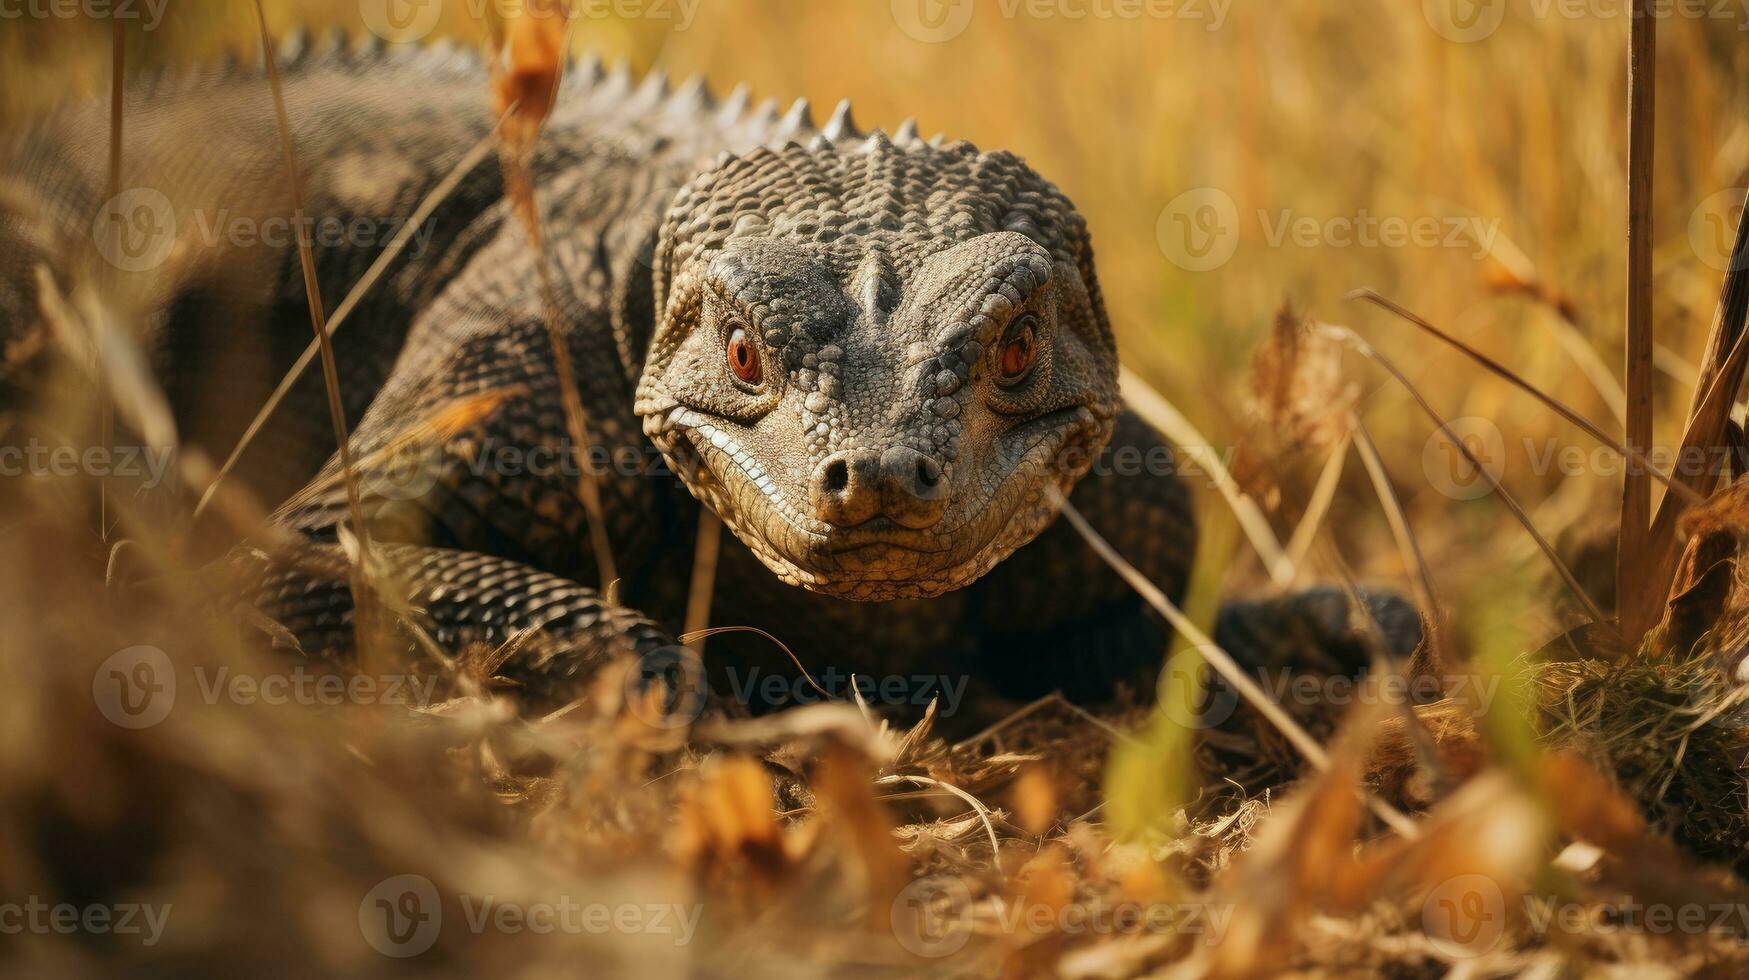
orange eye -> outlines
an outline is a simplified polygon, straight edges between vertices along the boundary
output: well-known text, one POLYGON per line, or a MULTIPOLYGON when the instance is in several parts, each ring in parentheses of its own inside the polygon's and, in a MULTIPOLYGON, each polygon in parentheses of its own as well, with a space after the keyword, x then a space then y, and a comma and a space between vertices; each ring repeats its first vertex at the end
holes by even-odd
POLYGON ((1004 337, 1000 351, 998 364, 1001 380, 1010 383, 1020 380, 1028 374, 1036 357, 1036 316, 1026 313, 1012 324, 1004 337))
POLYGON ((744 328, 737 327, 731 333, 727 342, 727 358, 729 366, 736 377, 744 383, 757 386, 761 378, 762 368, 758 354, 751 339, 744 328))

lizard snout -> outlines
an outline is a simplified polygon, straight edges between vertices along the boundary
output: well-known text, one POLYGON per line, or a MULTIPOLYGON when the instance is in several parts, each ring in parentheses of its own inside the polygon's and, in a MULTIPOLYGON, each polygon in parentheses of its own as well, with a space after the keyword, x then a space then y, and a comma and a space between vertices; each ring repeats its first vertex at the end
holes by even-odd
POLYGON ((949 494, 940 464, 927 455, 905 447, 890 447, 883 451, 870 448, 844 450, 831 454, 816 467, 810 484, 810 500, 815 518, 835 527, 849 528, 883 515, 905 528, 920 529, 934 525, 945 511, 949 494))

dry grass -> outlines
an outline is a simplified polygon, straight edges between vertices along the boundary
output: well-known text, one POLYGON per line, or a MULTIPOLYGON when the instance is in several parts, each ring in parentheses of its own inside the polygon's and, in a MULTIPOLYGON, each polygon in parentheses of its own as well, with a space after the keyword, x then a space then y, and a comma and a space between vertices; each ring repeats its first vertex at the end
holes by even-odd
MULTIPOLYGON (((84 480, 7 479, 1 492, 0 566, 0 860, 0 915, 32 895, 81 907, 168 907, 163 942, 50 927, 9 937, 0 960, 23 975, 406 973, 656 975, 1261 976, 1265 975, 1536 976, 1616 969, 1738 976, 1749 970, 1745 893, 1731 873, 1749 842, 1743 774, 1749 718, 1732 674, 1746 612, 1734 548, 1688 556, 1677 616, 1633 654, 1573 627, 1584 604, 1612 605, 1612 563, 1566 547, 1567 597, 1499 501, 1442 494, 1431 430, 1409 395, 1354 358, 1322 375, 1334 428, 1308 436, 1274 316, 1285 294, 1317 321, 1348 323, 1448 419, 1483 417, 1503 432, 1499 477, 1547 538, 1563 543, 1620 502, 1620 471, 1534 466, 1559 447, 1595 445, 1523 391, 1345 298, 1360 285, 1399 299, 1583 419, 1619 419, 1627 397, 1608 372, 1624 345, 1628 23, 1618 16, 1542 17, 1514 4, 1499 32, 1476 44, 1446 42, 1406 0, 1233 4, 1217 31, 1205 20, 1040 17, 979 1, 963 34, 942 44, 907 37, 889 5, 729 0, 700 5, 686 30, 658 18, 588 19, 572 44, 823 106, 850 94, 865 125, 902 120, 1021 152, 1079 202, 1099 243, 1102 283, 1133 379, 1165 393, 1211 441, 1251 450, 1228 485, 1265 557, 1241 546, 1222 494, 1204 493, 1205 553, 1187 615, 1205 623, 1217 594, 1346 573, 1405 584, 1438 610, 1449 669, 1475 686, 1423 705, 1297 705, 1291 720, 1243 709, 1233 725, 1197 730, 1169 712, 1089 712, 1049 697, 958 743, 847 704, 653 731, 615 667, 587 697, 546 717, 526 717, 486 675, 505 651, 410 652, 369 669, 433 685, 418 704, 277 705, 206 691, 219 673, 267 678, 299 668, 213 599, 223 591, 177 539, 193 499, 113 485, 107 510, 84 480), (563 900, 698 916, 684 936, 654 927, 546 932, 469 921, 486 898, 519 910, 563 900), (1174 264, 1170 205, 1195 188, 1216 188, 1236 205, 1236 252, 1216 271, 1174 264), (1371 217, 1438 222, 1440 246, 1271 241, 1282 221, 1371 217), (138 732, 106 719, 106 683, 139 668, 146 645, 178 682, 174 710, 138 732), (415 957, 384 957, 371 916, 424 887, 443 924, 415 957), (1631 910, 1705 908, 1701 927, 1659 931, 1631 910), (1151 909, 1145 928, 1081 928, 1064 916, 1151 909), (1320 770, 1294 785, 1284 729, 1320 770), (1353 433, 1362 432, 1365 467, 1342 466, 1353 433)), ((1700 362, 1721 278, 1705 209, 1749 169, 1749 56, 1732 21, 1675 18, 1663 24, 1649 285, 1661 363, 1700 362)), ((22 20, 0 32, 1 90, 0 123, 57 98, 103 94, 111 56, 104 24, 22 20)), ((127 37, 127 63, 142 70, 254 49, 253 9, 214 5, 127 37)), ((46 378, 37 427, 76 447, 98 441, 97 391, 125 412, 147 398, 110 368, 46 378)), ((1694 378, 1667 370, 1653 379, 1655 446, 1681 439, 1694 378)), ((271 24, 349 22, 350 1, 264 2, 271 24)), ((1744 522, 1715 507, 1700 538, 1738 540, 1744 522)), ((481 38, 457 3, 444 28, 481 38)), ((236 522, 260 515, 246 500, 223 508, 236 522)))

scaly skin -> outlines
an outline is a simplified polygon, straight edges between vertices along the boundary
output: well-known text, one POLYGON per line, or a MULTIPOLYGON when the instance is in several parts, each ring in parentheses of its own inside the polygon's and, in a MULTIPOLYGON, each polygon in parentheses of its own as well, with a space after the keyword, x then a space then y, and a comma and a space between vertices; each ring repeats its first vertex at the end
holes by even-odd
MULTIPOLYGON (((697 82, 671 95, 659 75, 641 84, 574 65, 533 163, 555 297, 598 456, 618 460, 600 478, 607 528, 620 568, 619 598, 648 616, 610 607, 581 583, 598 580, 574 474, 530 462, 571 458, 533 250, 502 198, 497 161, 487 158, 432 217, 432 247, 397 260, 337 341, 368 520, 403 585, 446 644, 497 643, 528 627, 545 627, 539 669, 512 663, 505 670, 563 688, 628 636, 637 651, 662 644, 654 623, 678 624, 700 500, 727 524, 712 622, 760 627, 789 642, 812 671, 976 676, 980 693, 1107 698, 1120 680, 1148 681, 1165 647, 1166 629, 1055 515, 1046 488, 1056 486, 1171 597, 1182 594, 1196 539, 1190 504, 1162 439, 1118 406, 1116 355, 1084 222, 1064 195, 1011 154, 918 139, 913 125, 862 135, 844 107, 818 132, 801 102, 784 117, 737 94, 720 107, 697 82), (492 408, 434 443, 408 439, 459 399, 496 395, 492 408), (1134 476, 1095 465, 1109 444, 1133 449, 1154 468, 1134 476)), ((484 72, 470 55, 446 50, 309 50, 296 38, 286 45, 288 101, 312 215, 403 216, 489 128, 484 72)), ((128 280, 132 295, 167 315, 154 339, 187 430, 219 456, 308 332, 293 249, 218 244, 128 280), (255 385, 214 394, 212 361, 238 355, 240 334, 255 385), (217 425, 201 408, 229 404, 217 425)), ((176 203, 179 229, 197 208, 285 214, 267 86, 245 72, 174 94, 135 89, 130 106, 132 184, 155 185, 176 203), (198 155, 173 134, 192 124, 227 135, 220 148, 198 155)), ((318 559, 278 564, 260 578, 255 600, 311 653, 343 656, 352 640, 350 595, 337 584, 336 527, 349 519, 333 459, 275 517, 305 535, 318 559)), ((91 152, 99 111, 58 115, 9 153, 61 235, 31 234, 72 282, 100 267, 76 217, 94 209, 102 156, 91 152)), ((319 378, 307 376, 253 456, 252 481, 267 494, 287 491, 330 452, 319 378)), ((376 254, 383 241, 319 250, 319 272, 329 310, 376 254)), ((712 640, 713 663, 770 666, 766 645, 734 636, 712 640)), ((28 296, 0 314, 6 339, 29 333, 28 296)))

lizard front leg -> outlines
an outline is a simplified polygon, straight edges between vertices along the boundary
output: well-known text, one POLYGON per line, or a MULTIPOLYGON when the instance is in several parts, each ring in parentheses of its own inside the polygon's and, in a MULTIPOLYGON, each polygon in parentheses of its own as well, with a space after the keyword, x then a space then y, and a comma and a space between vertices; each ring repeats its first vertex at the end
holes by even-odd
MULTIPOLYGON (((1121 683, 1145 693, 1151 690, 1171 633, 1126 583, 1091 550, 1066 520, 1058 520, 974 586, 973 614, 982 637, 978 670, 1010 698, 1034 698, 1056 690, 1079 702, 1109 700, 1121 683)), ((1177 454, 1167 441, 1133 414, 1124 411, 1106 449, 1070 495, 1070 502, 1129 560, 1176 601, 1182 600, 1195 552, 1197 535, 1191 495, 1177 473, 1177 454)))
MULTIPOLYGON (((651 620, 578 583, 599 579, 578 479, 596 480, 625 589, 636 592, 666 535, 655 456, 630 418, 623 376, 616 370, 587 370, 603 363, 611 338, 597 310, 562 296, 558 308, 586 407, 589 447, 571 444, 547 326, 538 304, 492 285, 505 280, 503 267, 490 266, 493 275, 462 279, 411 328, 417 349, 404 358, 351 437, 352 473, 375 562, 394 600, 416 610, 421 623, 447 652, 519 638, 516 655, 498 674, 516 680, 537 700, 575 696, 581 678, 617 652, 640 654, 670 642, 651 620)), ((258 609, 285 625, 306 651, 344 657, 351 653, 353 602, 336 544, 340 527, 353 523, 346 477, 338 457, 275 518, 309 543, 274 563, 256 591, 258 609)))
MULTIPOLYGON (((1078 701, 1105 700, 1124 682, 1145 697, 1151 695, 1172 634, 1165 623, 1093 552, 1066 521, 1059 520, 979 584, 978 610, 986 633, 981 657, 984 671, 1013 697, 1036 697, 1055 689, 1078 701)), ((1261 680, 1287 672, 1353 677, 1364 673, 1371 664, 1371 619, 1380 628, 1387 656, 1408 657, 1421 641, 1421 624, 1412 604, 1391 593, 1363 588, 1364 614, 1355 611, 1341 590, 1327 586, 1224 605, 1212 625, 1212 639, 1261 680)), ((1178 475, 1181 456, 1147 424, 1126 411, 1109 445, 1069 499, 1106 540, 1175 602, 1182 602, 1195 551, 1196 528, 1189 490, 1178 475)))

